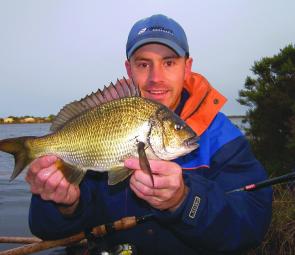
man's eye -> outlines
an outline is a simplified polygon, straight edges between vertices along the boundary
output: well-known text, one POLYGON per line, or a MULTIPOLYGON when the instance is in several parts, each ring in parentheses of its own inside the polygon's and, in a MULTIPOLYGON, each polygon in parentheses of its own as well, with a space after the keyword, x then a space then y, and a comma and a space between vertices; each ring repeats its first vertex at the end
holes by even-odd
POLYGON ((148 66, 148 64, 146 63, 140 63, 139 62, 138 67, 143 68, 149 67, 148 66))
POLYGON ((169 60, 165 62, 165 65, 168 67, 170 67, 174 65, 176 63, 172 60, 169 60))

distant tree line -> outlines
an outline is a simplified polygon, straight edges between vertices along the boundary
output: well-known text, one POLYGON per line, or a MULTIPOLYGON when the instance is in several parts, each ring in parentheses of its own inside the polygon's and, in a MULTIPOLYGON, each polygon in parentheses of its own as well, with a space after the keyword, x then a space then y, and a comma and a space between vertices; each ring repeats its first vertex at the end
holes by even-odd
POLYGON ((47 117, 37 117, 33 116, 28 115, 24 116, 9 116, 6 118, 0 118, 0 124, 9 123, 26 123, 30 122, 37 123, 43 123, 52 122, 53 118, 54 120, 55 115, 50 115, 47 117))

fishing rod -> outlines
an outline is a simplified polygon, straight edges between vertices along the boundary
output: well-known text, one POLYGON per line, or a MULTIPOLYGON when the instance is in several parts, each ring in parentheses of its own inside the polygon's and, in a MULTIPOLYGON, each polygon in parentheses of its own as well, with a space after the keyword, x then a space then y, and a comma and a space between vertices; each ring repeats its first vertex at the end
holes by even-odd
POLYGON ((295 172, 293 172, 291 173, 277 177, 271 178, 254 184, 250 184, 243 187, 226 192, 226 194, 234 193, 235 192, 246 191, 248 192, 258 190, 269 186, 286 182, 289 182, 295 180, 295 172))
POLYGON ((61 239, 44 241, 33 238, 31 240, 25 239, 14 240, 16 238, 4 237, 2 239, 3 242, 17 243, 15 242, 19 241, 25 243, 30 243, 28 244, 17 248, 13 248, 9 250, 0 251, 0 255, 24 255, 29 254, 48 249, 60 246, 68 246, 77 243, 86 238, 88 240, 87 238, 90 234, 95 237, 102 237, 109 233, 122 230, 128 229, 145 222, 151 219, 155 214, 149 214, 141 216, 135 216, 125 217, 113 222, 97 226, 89 230, 81 232, 72 236, 61 239))

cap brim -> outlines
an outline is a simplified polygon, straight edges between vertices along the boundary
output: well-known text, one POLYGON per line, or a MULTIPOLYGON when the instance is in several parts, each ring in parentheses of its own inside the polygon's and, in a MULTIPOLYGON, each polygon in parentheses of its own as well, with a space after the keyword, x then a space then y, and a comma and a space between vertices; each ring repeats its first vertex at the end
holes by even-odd
POLYGON ((162 38, 158 38, 152 37, 154 38, 146 38, 141 40, 134 44, 127 54, 127 59, 129 59, 137 49, 144 45, 151 43, 157 43, 162 44, 167 46, 177 53, 177 55, 181 56, 182 57, 186 56, 186 52, 180 47, 177 44, 170 40, 162 38))

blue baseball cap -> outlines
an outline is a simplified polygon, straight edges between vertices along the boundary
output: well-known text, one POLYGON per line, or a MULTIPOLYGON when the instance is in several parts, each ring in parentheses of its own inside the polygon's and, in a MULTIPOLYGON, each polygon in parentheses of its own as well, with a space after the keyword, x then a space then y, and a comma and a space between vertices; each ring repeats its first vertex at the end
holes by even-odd
POLYGON ((180 57, 189 56, 189 48, 186 35, 183 29, 177 22, 170 18, 166 16, 161 14, 157 14, 147 18, 137 21, 130 30, 126 46, 126 55, 128 60, 136 50, 142 46, 146 44, 153 43, 157 43, 165 45, 175 51, 180 57))

